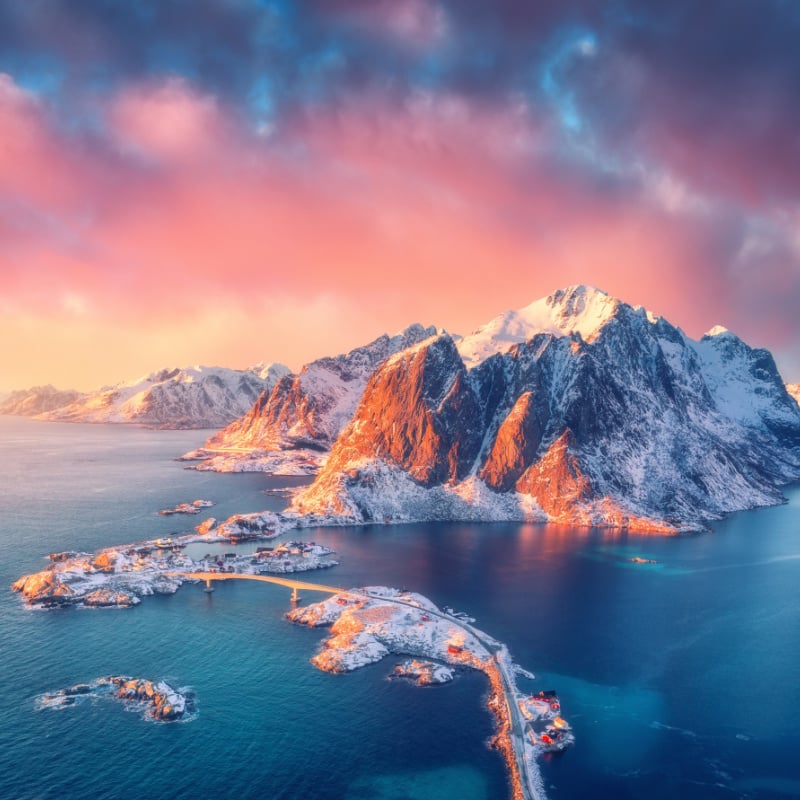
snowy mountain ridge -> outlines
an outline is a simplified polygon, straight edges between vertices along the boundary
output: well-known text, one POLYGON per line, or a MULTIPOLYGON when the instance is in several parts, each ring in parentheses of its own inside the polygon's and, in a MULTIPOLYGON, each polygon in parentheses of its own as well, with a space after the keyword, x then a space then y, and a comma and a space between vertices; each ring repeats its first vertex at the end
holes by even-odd
MULTIPOLYGON (((582 285, 577 285, 558 290, 549 296, 535 301, 522 309, 506 311, 457 342, 459 352, 466 366, 471 369, 494 354, 508 352, 514 345, 530 340, 534 335, 543 333, 558 337, 579 334, 584 341, 591 342, 617 311, 620 301, 593 287, 582 285)), ((645 311, 654 322, 656 317, 645 311)))
POLYGON ((206 458, 205 462, 196 468, 223 471, 266 471, 279 474, 304 474, 314 472, 320 467, 338 434, 351 418, 368 379, 378 365, 394 353, 414 345, 435 333, 435 328, 414 324, 390 337, 385 334, 368 344, 337 356, 324 357, 305 365, 297 374, 286 374, 269 390, 263 391, 246 414, 209 438, 203 449, 187 454, 184 458, 206 458))
POLYGON ((800 408, 787 392, 768 351, 751 348, 730 332, 717 327, 697 342, 664 319, 588 287, 569 287, 515 312, 506 312, 460 341, 441 331, 386 360, 371 376, 350 424, 342 431, 315 483, 293 499, 293 513, 309 519, 346 523, 424 519, 534 519, 661 531, 698 528, 730 511, 781 502, 780 484, 800 478, 800 408))
POLYGON ((219 367, 196 366, 183 368, 166 368, 134 380, 104 387, 90 393, 61 393, 63 402, 54 402, 46 409, 38 408, 29 401, 27 408, 17 402, 16 409, 4 412, 30 415, 47 421, 138 424, 168 428, 213 428, 226 424, 246 411, 261 391, 271 387, 289 371, 287 366, 262 363, 248 370, 236 370, 219 367))
POLYGON ((74 390, 59 390, 52 385, 37 386, 27 389, 13 391, 0 398, 0 415, 32 416, 53 410, 78 400, 83 394, 74 390))

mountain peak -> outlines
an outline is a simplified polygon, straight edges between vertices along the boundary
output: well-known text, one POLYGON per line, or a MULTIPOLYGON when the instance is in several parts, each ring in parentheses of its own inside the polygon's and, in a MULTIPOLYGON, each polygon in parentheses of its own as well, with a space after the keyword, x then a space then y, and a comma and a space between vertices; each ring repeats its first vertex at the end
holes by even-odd
POLYGON ((575 285, 556 291, 542 301, 536 301, 521 312, 529 310, 538 316, 542 302, 552 310, 552 317, 563 334, 578 332, 587 340, 614 314, 621 302, 595 287, 585 285, 575 285))
POLYGON ((458 348, 465 363, 470 369, 493 354, 506 352, 515 344, 527 341, 537 334, 544 333, 559 337, 577 333, 586 341, 592 341, 599 330, 617 311, 621 302, 595 287, 584 285, 574 285, 556 291, 547 297, 539 299, 524 308, 504 312, 460 341, 458 348))
POLYGON ((711 337, 715 337, 720 335, 732 333, 727 328, 721 325, 715 325, 704 334, 702 338, 711 337))

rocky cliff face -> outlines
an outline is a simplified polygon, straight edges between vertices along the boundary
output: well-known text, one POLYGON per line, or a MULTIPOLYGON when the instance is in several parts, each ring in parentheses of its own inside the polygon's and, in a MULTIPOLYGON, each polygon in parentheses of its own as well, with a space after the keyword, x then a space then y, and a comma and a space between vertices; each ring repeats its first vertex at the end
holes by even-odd
POLYGON ((52 421, 138 424, 167 428, 211 428, 226 424, 246 411, 263 390, 272 388, 277 380, 288 373, 288 368, 280 364, 260 365, 250 370, 235 370, 217 367, 194 367, 182 369, 165 369, 131 382, 104 388, 81 396, 69 403, 43 414, 38 414, 38 418, 52 421))
POLYGON ((728 331, 716 329, 696 342, 665 320, 587 287, 570 287, 517 312, 508 312, 459 342, 442 333, 388 359, 370 379, 352 421, 341 434, 316 482, 293 501, 296 514, 333 515, 340 521, 443 518, 488 519, 530 518, 657 530, 697 527, 727 512, 781 501, 780 484, 800 478, 800 410, 785 388, 768 351, 752 349, 728 331))
POLYGON ((384 335, 369 344, 338 356, 323 358, 305 365, 298 374, 288 374, 281 378, 270 391, 264 391, 244 415, 208 439, 205 446, 207 454, 229 451, 227 455, 212 460, 208 466, 225 470, 262 468, 266 471, 280 471, 285 462, 297 463, 298 454, 309 469, 314 469, 352 416, 368 378, 379 364, 394 353, 413 345, 433 333, 436 329, 413 325, 392 337, 384 335))

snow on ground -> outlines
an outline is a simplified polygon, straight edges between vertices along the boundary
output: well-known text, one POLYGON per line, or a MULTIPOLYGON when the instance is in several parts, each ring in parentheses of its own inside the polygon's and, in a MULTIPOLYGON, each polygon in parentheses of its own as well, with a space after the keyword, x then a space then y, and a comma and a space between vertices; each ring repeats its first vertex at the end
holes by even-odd
POLYGON ((211 471, 225 473, 262 472, 268 474, 284 476, 303 476, 316 474, 326 462, 329 453, 306 448, 270 451, 257 449, 245 452, 231 451, 224 452, 200 448, 182 456, 177 460, 186 461, 201 461, 201 463, 186 468, 201 471, 211 471))
POLYGON ((305 607, 298 607, 287 614, 291 621, 312 626, 331 625, 331 635, 325 642, 322 650, 312 659, 312 663, 324 671, 347 672, 380 660, 391 652, 434 659, 456 666, 475 666, 475 661, 485 661, 491 656, 482 644, 460 624, 444 615, 426 598, 421 595, 380 587, 368 587, 362 590, 338 594, 327 600, 305 607))

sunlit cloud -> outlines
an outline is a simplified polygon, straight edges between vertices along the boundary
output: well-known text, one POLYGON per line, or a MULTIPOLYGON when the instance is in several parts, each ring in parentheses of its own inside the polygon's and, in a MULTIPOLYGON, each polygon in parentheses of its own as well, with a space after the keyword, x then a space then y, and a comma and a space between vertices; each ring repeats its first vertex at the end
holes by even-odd
POLYGON ((719 321, 759 345, 778 347, 790 372, 792 344, 800 345, 797 153, 797 59, 791 24, 771 0, 757 13, 737 7, 713 41, 704 36, 709 14, 686 0, 648 8, 579 3, 567 14, 562 4, 433 0, 363 3, 347 1, 227 5, 199 0, 191 21, 167 0, 145 16, 95 7, 79 18, 65 5, 50 18, 0 9, 0 170, 0 294, 4 302, 3 334, 22 344, 12 370, 7 358, 0 388, 50 380, 69 385, 82 349, 94 342, 94 380, 86 371, 84 386, 109 380, 108 370, 142 373, 166 364, 215 361, 240 365, 267 358, 298 365, 327 351, 345 349, 417 321, 459 331, 472 329, 503 309, 522 305, 564 284, 589 282, 634 303, 643 303, 697 335, 719 321))

